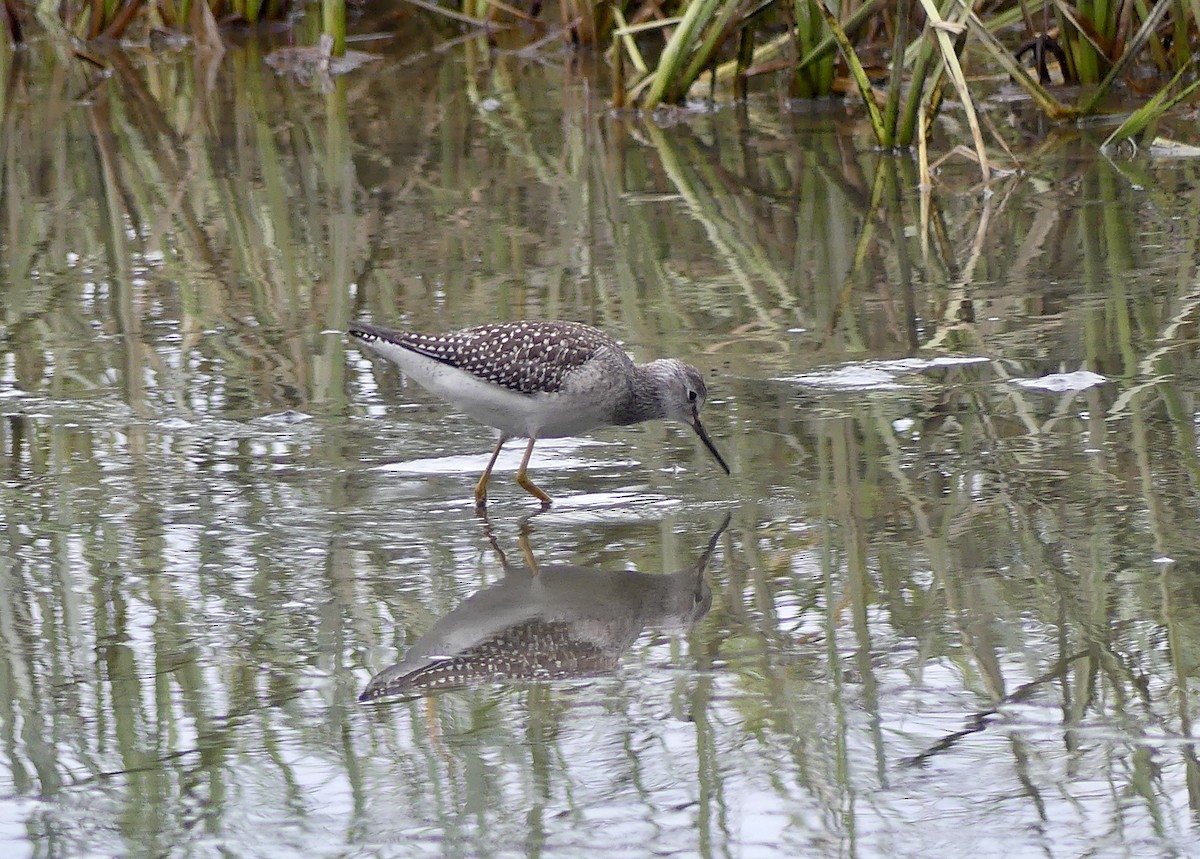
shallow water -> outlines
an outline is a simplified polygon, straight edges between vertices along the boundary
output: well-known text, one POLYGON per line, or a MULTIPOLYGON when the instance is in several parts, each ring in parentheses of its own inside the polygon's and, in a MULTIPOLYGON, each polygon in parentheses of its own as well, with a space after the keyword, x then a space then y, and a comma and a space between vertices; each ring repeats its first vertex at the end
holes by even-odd
POLYGON ((1 203, 0 460, 0 855, 17 857, 450 855, 953 856, 1193 855, 1200 784, 1190 719, 1200 652, 1198 396, 1198 167, 1187 160, 1107 160, 1067 133, 1025 156, 1027 171, 981 196, 966 164, 947 169, 924 217, 911 163, 872 152, 848 106, 821 105, 782 113, 765 96, 747 107, 642 120, 612 118, 585 62, 492 54, 471 40, 411 64, 397 45, 373 45, 383 58, 323 91, 272 75, 257 44, 231 49, 214 76, 188 55, 126 58, 93 91, 38 52, 8 63, 1 203), (710 373, 705 423, 734 472, 726 478, 686 427, 652 424, 538 444, 531 473, 556 502, 545 515, 512 481, 521 446, 501 457, 486 520, 475 515, 470 494, 492 436, 345 341, 351 319, 434 329, 519 317, 576 319, 603 327, 640 359, 678 355, 710 373), (575 569, 570 635, 617 649, 580 676, 478 680, 448 692, 357 698, 438 623, 458 623, 472 595, 506 587, 529 571, 575 569), (595 596, 616 572, 679 573, 695 565, 727 513, 690 623, 595 596))

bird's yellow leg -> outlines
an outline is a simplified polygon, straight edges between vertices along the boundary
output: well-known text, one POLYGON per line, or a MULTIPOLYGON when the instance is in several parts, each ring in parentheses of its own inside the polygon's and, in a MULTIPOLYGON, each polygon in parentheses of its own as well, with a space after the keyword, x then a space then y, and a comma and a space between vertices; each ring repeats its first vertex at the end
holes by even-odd
POLYGON ((551 498, 531 481, 527 474, 527 468, 536 440, 531 437, 516 475, 516 480, 521 487, 541 501, 543 508, 548 508, 551 504, 551 498))
POLYGON ((476 484, 474 491, 476 506, 476 510, 485 510, 487 501, 487 488, 490 475, 496 462, 501 449, 507 438, 502 435, 499 440, 483 473, 476 484))

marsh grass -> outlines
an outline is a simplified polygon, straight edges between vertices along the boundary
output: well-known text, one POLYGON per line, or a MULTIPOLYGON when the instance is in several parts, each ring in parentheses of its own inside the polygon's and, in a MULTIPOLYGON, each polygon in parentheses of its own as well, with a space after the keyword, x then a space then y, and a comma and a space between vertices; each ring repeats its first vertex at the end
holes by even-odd
MULTIPOLYGON (((154 28, 169 28, 191 32, 203 26, 203 18, 197 14, 202 8, 214 18, 227 24, 241 22, 252 25, 268 20, 282 20, 291 12, 292 0, 160 0, 156 2, 141 0, 76 0, 60 4, 54 13, 65 31, 83 40, 115 40, 137 35, 154 28)), ((42 13, 35 3, 6 0, 5 9, 10 19, 20 21, 42 13)))
MULTIPOLYGON (((877 144, 885 148, 912 146, 926 138, 948 94, 962 107, 969 136, 965 142, 986 180, 991 178, 989 144, 976 107, 989 93, 965 73, 968 58, 1005 72, 1051 120, 1062 121, 1092 116, 1106 110, 1124 84, 1123 92, 1152 90, 1144 104, 1114 135, 1114 141, 1138 134, 1167 110, 1191 96, 1195 88, 1187 79, 1194 74, 1195 5, 1159 0, 1156 4, 1092 2, 1071 6, 1062 0, 989 6, 985 18, 965 0, 920 0, 892 5, 818 0, 757 4, 708 0, 683 5, 675 27, 620 26, 613 33, 612 54, 626 53, 641 75, 622 74, 616 103, 650 109, 700 93, 700 74, 707 71, 709 93, 732 82, 734 97, 745 97, 748 77, 784 72, 790 95, 808 98, 855 91, 864 107, 877 144), (1051 60, 1062 83, 1088 85, 1075 91, 1073 103, 1062 100, 1067 90, 1051 85, 1051 60), (1138 66, 1152 66, 1164 78, 1156 84, 1131 77, 1138 66), (781 33, 756 43, 755 19, 768 22, 781 33), (663 40, 656 64, 647 62, 655 39, 663 40), (893 58, 877 73, 870 62, 881 54, 893 58), (1026 41, 1017 45, 1012 38, 1016 26, 1024 26, 1026 41), (1021 58, 1032 57, 1032 73, 1021 58)), ((639 13, 627 11, 621 20, 640 21, 639 13)))
MULTIPOLYGON (((187 34, 197 41, 220 44, 219 28, 234 25, 256 26, 262 23, 287 21, 298 5, 291 0, 147 0, 67 0, 51 10, 33 0, 5 0, 0 6, 0 17, 12 43, 24 42, 29 24, 37 22, 50 34, 85 42, 108 41, 148 41, 153 34, 168 31, 187 34)), ((332 55, 341 57, 344 53, 347 30, 347 13, 345 0, 320 0, 319 15, 324 31, 333 41, 332 55)), ((94 54, 78 49, 77 55, 99 63, 94 54)))
POLYGON ((697 96, 745 98, 751 79, 770 76, 783 81, 790 97, 815 98, 855 91, 867 113, 877 143, 884 147, 910 147, 927 135, 949 93, 966 113, 969 146, 986 177, 989 145, 977 116, 979 103, 989 95, 986 73, 980 83, 965 72, 967 62, 1004 72, 1053 121, 1069 121, 1104 113, 1116 99, 1144 98, 1143 106, 1114 134, 1117 140, 1143 132, 1153 120, 1194 93, 1198 3, 1173 0, 1114 2, 1099 0, 1072 5, 1062 0, 1007 2, 982 8, 961 0, 917 0, 899 3, 811 0, 697 0, 675 6, 675 17, 658 19, 640 3, 614 4, 612 31, 603 39, 593 28, 588 37, 608 46, 611 63, 622 71, 615 81, 614 104, 650 110, 697 96))
MULTIPOLYGON (((854 93, 863 105, 876 143, 885 149, 913 147, 927 142, 945 103, 958 104, 966 121, 956 152, 969 152, 987 182, 994 178, 993 166, 1016 167, 980 116, 998 70, 1009 77, 1054 122, 1072 121, 1111 111, 1117 99, 1142 101, 1109 137, 1108 145, 1139 139, 1162 114, 1195 95, 1198 0, 1080 0, 1006 0, 985 7, 962 0, 683 0, 664 6, 644 0, 561 0, 559 26, 543 21, 540 2, 526 8, 499 0, 465 0, 456 8, 422 0, 409 1, 453 26, 487 32, 522 27, 533 34, 532 50, 563 42, 603 49, 611 67, 612 105, 649 111, 699 98, 744 100, 753 87, 777 86, 790 98, 818 98, 854 93)), ((143 38, 159 28, 188 31, 199 41, 220 45, 219 25, 281 20, 299 10, 290 0, 76 0, 57 7, 59 33, 83 41, 143 38)), ((333 57, 344 56, 347 33, 346 0, 321 0, 319 17, 333 57)), ((34 2, 5 0, 3 17, 10 40, 21 41, 36 19, 34 2)), ((82 48, 75 53, 105 65, 82 48)))

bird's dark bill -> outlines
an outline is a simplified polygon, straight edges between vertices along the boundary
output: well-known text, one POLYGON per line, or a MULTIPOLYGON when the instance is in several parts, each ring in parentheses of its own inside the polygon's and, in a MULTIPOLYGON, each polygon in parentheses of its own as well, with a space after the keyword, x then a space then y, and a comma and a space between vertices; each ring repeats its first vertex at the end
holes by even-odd
POLYGON ((691 424, 702 441, 723 469, 727 475, 731 473, 729 467, 715 446, 699 419, 698 415, 693 412, 693 420, 691 424))

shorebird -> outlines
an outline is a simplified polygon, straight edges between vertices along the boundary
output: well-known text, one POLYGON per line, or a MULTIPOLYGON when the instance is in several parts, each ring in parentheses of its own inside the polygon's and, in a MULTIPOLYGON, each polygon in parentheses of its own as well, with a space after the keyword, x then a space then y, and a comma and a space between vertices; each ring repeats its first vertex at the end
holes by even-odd
POLYGON ((515 481, 548 508, 552 499, 529 479, 527 468, 536 440, 574 436, 605 426, 622 426, 654 419, 671 419, 690 425, 726 473, 731 472, 698 418, 708 395, 703 377, 694 366, 675 359, 661 359, 638 365, 612 338, 592 326, 566 321, 520 321, 482 325, 442 334, 426 334, 386 328, 359 322, 349 328, 350 337, 399 366, 411 379, 482 424, 496 428, 501 434, 474 492, 477 510, 486 508, 488 480, 503 445, 512 438, 529 439, 515 481))

